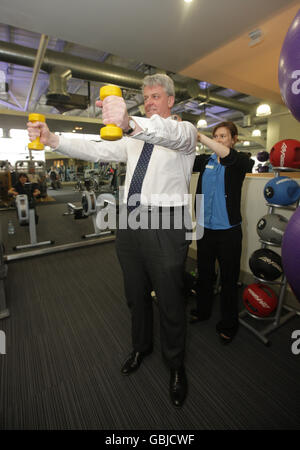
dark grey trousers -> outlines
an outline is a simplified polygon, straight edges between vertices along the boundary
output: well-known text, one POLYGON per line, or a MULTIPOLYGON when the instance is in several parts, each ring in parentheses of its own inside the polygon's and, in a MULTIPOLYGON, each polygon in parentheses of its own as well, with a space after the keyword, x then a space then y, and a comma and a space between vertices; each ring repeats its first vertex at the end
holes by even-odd
POLYGON ((153 301, 150 294, 153 289, 157 295, 160 318, 160 333, 162 353, 167 363, 170 368, 177 368, 183 365, 186 333, 185 303, 183 295, 184 284, 183 279, 184 270, 187 253, 190 242, 186 238, 186 228, 174 229, 171 222, 171 229, 139 229, 135 230, 127 229, 117 231, 116 246, 117 253, 123 273, 126 298, 131 312, 132 326, 132 344, 135 351, 143 352, 152 348, 153 342, 153 301))

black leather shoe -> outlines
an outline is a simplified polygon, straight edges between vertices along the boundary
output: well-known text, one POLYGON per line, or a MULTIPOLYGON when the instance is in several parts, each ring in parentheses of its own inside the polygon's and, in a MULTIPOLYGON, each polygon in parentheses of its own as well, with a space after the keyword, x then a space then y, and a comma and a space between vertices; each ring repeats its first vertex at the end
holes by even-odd
POLYGON ((230 344, 232 342, 233 338, 233 337, 228 336, 222 333, 221 333, 217 336, 219 336, 220 342, 224 345, 230 344))
POLYGON ((150 350, 146 352, 139 352, 133 351, 128 357, 123 364, 121 369, 121 373, 124 375, 129 375, 134 372, 139 368, 142 361, 144 357, 152 353, 152 350, 150 350))
POLYGON ((171 369, 170 376, 170 396, 172 404, 176 407, 182 407, 183 404, 185 400, 187 393, 187 380, 184 367, 183 367, 179 369, 171 369))
POLYGON ((210 314, 199 314, 197 310, 196 309, 192 309, 190 312, 189 323, 192 324, 199 322, 208 320, 210 318, 210 314))
POLYGON ((221 322, 218 322, 216 326, 216 330, 219 337, 221 343, 225 345, 230 344, 234 338, 238 330, 238 324, 230 328, 225 329, 224 327, 223 329, 221 322))

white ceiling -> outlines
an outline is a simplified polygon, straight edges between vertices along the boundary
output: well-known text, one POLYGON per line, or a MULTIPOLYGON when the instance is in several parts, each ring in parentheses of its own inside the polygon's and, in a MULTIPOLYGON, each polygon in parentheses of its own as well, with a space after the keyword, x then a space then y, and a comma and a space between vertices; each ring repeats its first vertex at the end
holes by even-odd
POLYGON ((0 19, 2 23, 44 34, 127 58, 132 58, 162 69, 178 72, 190 64, 246 31, 250 32, 262 19, 268 18, 295 0, 195 0, 191 3, 186 3, 182 0, 85 0, 81 2, 70 0, 1 0, 0 11, 0 19))
MULTIPOLYGON (((295 0, 196 0, 187 5, 183 0, 89 0, 79 3, 73 0, 52 0, 48 1, 26 0, 0 0, 0 41, 22 45, 29 48, 38 49, 41 34, 49 36, 48 49, 95 61, 107 63, 128 69, 147 73, 147 66, 165 70, 172 75, 175 80, 181 81, 187 79, 176 73, 231 41, 243 33, 249 33, 261 23, 295 2, 295 0)), ((15 104, 16 113, 1 114, 2 123, 8 127, 13 119, 17 127, 22 127, 24 120, 23 105, 25 104, 33 72, 33 68, 0 62, 0 69, 5 70, 9 84, 9 97, 6 102, 2 101, 0 107, 10 107, 15 104)), ((53 119, 57 130, 71 131, 72 122, 60 122, 61 117, 56 109, 46 105, 45 95, 49 85, 49 75, 44 71, 40 71, 29 110, 34 110, 46 114, 54 114, 53 119)), ((223 119, 232 120, 242 124, 244 115, 238 111, 214 106, 210 103, 205 110, 211 126, 223 119)), ((224 89, 212 84, 209 89, 218 95, 229 97, 251 104, 258 103, 260 99, 250 95, 246 96, 232 89, 224 89)), ((88 122, 92 130, 98 127, 96 118, 100 114, 92 106, 86 110, 73 110, 65 113, 65 117, 71 115, 88 122)), ((73 78, 68 81, 68 92, 87 96, 87 82, 73 78)), ((199 101, 188 101, 183 108, 187 113, 200 114, 204 107, 199 107, 199 101)), ((138 105, 141 100, 135 92, 127 91, 127 99, 128 107, 138 105)), ((99 92, 99 83, 91 83, 91 106, 99 92)), ((261 124, 263 136, 257 143, 264 146, 266 124, 261 124)), ((240 134, 248 138, 252 130, 240 130, 240 134)), ((196 80, 207 82, 211 80, 203 80, 200 73, 196 80)))

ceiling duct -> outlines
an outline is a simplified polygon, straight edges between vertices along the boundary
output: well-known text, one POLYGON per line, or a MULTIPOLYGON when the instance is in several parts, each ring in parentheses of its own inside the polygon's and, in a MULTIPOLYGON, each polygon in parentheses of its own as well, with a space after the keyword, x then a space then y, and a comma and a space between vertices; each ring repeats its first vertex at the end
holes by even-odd
POLYGON ((72 94, 68 93, 67 88, 67 81, 72 77, 72 73, 70 69, 65 68, 61 67, 56 67, 51 70, 49 77, 49 88, 46 97, 47 99, 46 104, 54 107, 61 113, 75 109, 79 109, 84 110, 88 107, 89 103, 89 97, 84 95, 72 94))
MULTIPOLYGON (((140 90, 144 76, 143 73, 108 64, 82 58, 65 53, 57 52, 47 49, 41 68, 43 70, 49 73, 55 68, 63 68, 67 67, 72 71, 72 77, 90 81, 113 84, 126 88, 140 90)), ((36 50, 15 44, 0 41, 0 60, 4 62, 21 65, 33 68, 36 55, 36 50)), ((179 82, 175 82, 175 86, 176 96, 178 100, 186 99, 192 97, 203 101, 207 101, 207 91, 200 88, 197 81, 191 80, 190 84, 179 82)), ((214 94, 210 92, 209 99, 209 103, 243 112, 245 114, 253 114, 254 106, 241 102, 214 94)))
POLYGON ((89 105, 90 101, 88 96, 81 95, 75 94, 69 94, 69 98, 57 97, 47 97, 47 99, 46 103, 48 106, 52 106, 56 108, 61 114, 65 112, 70 111, 75 109, 86 110, 89 105))
POLYGON ((46 97, 52 100, 56 100, 62 101, 70 99, 70 95, 67 91, 67 80, 72 77, 72 73, 70 69, 60 68, 55 67, 51 71, 49 75, 49 88, 46 97))

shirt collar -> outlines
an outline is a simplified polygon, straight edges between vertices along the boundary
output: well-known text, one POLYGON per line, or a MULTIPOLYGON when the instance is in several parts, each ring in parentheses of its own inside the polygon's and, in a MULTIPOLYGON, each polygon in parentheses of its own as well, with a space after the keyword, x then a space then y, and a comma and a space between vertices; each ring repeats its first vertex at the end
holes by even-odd
POLYGON ((216 153, 213 153, 210 157, 210 159, 214 161, 214 162, 217 161, 218 157, 216 153))

